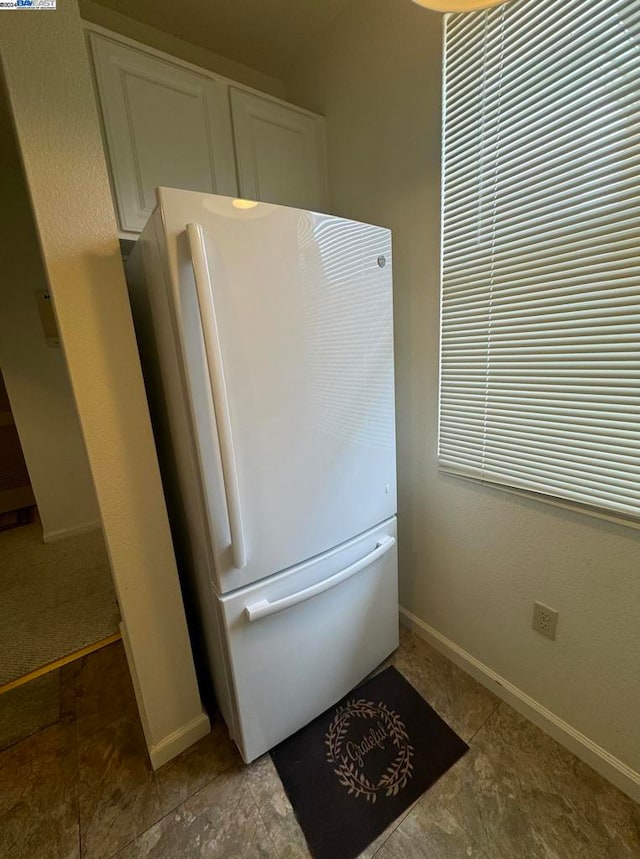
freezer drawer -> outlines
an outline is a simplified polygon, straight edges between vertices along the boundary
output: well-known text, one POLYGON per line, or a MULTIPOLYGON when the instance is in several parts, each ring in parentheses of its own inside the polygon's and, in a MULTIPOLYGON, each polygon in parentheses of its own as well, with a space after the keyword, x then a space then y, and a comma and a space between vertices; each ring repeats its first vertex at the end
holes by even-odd
POLYGON ((250 762, 302 727, 346 694, 398 646, 398 616, 396 522, 395 518, 327 553, 258 584, 218 599, 227 640, 231 681, 235 691, 235 725, 229 725, 245 761, 250 762))

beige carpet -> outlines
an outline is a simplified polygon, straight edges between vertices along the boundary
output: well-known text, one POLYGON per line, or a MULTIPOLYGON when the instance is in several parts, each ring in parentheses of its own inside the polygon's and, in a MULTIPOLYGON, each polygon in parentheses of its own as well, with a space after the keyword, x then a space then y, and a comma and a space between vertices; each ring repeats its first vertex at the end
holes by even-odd
POLYGON ((96 531, 47 544, 42 543, 42 527, 36 523, 0 533, 0 686, 29 673, 34 670, 92 644, 118 631, 119 617, 108 560, 101 531, 96 531))

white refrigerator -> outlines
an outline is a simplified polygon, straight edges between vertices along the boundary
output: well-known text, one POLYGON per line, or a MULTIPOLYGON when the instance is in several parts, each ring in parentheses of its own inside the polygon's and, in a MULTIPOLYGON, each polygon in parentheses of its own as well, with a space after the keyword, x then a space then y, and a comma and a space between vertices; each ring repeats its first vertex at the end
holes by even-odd
POLYGON ((318 213, 189 191, 160 188, 156 208, 127 262, 127 278, 177 556, 194 634, 206 656, 206 671, 225 721, 246 762, 251 761, 299 729, 346 694, 398 646, 398 625, 391 235, 386 229, 318 213))

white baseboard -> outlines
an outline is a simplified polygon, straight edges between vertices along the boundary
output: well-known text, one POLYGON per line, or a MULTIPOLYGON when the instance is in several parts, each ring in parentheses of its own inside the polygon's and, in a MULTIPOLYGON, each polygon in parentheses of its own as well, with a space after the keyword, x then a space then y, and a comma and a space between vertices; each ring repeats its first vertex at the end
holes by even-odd
POLYGON ((123 622, 120 622, 120 631, 132 679, 134 690, 149 756, 154 771, 175 757, 190 746, 210 733, 211 727, 209 718, 206 713, 202 712, 193 719, 156 743, 151 742, 151 733, 137 675, 126 628, 123 622))
POLYGON ((210 733, 211 728, 208 716, 203 712, 193 720, 165 738, 158 743, 151 746, 148 751, 152 767, 155 771, 164 764, 175 757, 190 746, 210 733))
POLYGON ((97 530, 102 527, 100 519, 69 528, 62 529, 54 531, 45 531, 43 534, 43 542, 50 543, 64 539, 68 537, 75 536, 97 530))
POLYGON ((492 692, 519 712, 636 801, 640 803, 640 774, 615 757, 505 679, 406 609, 400 606, 401 623, 422 638, 449 659, 484 685, 492 692))

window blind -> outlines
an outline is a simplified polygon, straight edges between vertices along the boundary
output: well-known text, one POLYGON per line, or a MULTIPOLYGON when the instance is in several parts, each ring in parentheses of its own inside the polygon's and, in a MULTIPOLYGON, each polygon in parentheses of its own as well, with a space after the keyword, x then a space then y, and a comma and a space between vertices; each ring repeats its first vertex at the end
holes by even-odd
POLYGON ((448 16, 445 23, 441 344, 439 462, 445 470, 640 518, 640 0, 514 0, 489 11, 448 16))

